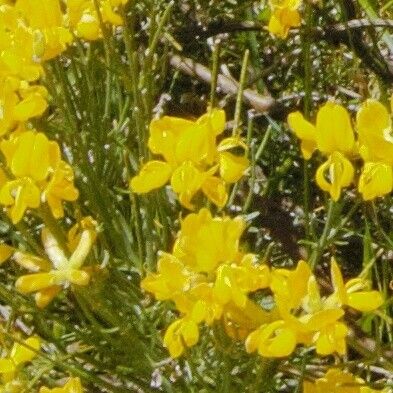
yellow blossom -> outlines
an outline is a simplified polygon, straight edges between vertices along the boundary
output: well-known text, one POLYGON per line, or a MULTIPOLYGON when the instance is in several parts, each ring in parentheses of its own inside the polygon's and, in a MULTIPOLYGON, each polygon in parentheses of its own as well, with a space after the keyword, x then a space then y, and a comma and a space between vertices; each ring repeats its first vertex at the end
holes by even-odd
POLYGON ((337 202, 340 197, 342 188, 349 186, 353 180, 354 174, 354 169, 351 163, 344 155, 337 151, 335 151, 329 156, 328 160, 321 165, 317 170, 316 175, 316 181, 319 187, 323 190, 330 193, 332 199, 337 202))
POLYGON ((340 105, 330 102, 326 102, 318 111, 315 125, 305 119, 303 115, 299 112, 293 112, 288 117, 288 123, 290 127, 296 135, 301 141, 301 147, 302 153, 305 159, 309 160, 316 149, 329 158, 318 169, 316 175, 316 181, 319 187, 323 190, 329 192, 333 200, 337 201, 340 196, 342 188, 346 187, 351 184, 354 174, 354 169, 351 162, 347 157, 353 155, 356 150, 355 138, 350 117, 346 109, 340 105))
POLYGON ((90 252, 96 237, 96 230, 92 228, 87 228, 82 231, 80 235, 79 242, 68 259, 60 246, 57 240, 47 228, 43 228, 42 233, 42 241, 49 260, 18 251, 14 253, 13 257, 17 263, 35 272, 34 273, 22 276, 16 281, 16 286, 17 290, 23 293, 27 293, 36 292, 35 300, 39 307, 45 307, 55 297, 62 287, 72 284, 83 286, 87 285, 91 277, 87 271, 82 269, 82 265, 90 252))
POLYGON ((78 190, 74 187, 74 175, 72 167, 63 161, 59 161, 53 172, 51 174, 47 186, 46 186, 42 195, 42 200, 47 202, 55 218, 60 218, 64 216, 64 210, 62 201, 74 201, 78 198, 79 194, 78 190))
POLYGON ((0 136, 4 135, 16 128, 19 123, 24 122, 35 117, 41 116, 47 108, 47 104, 46 100, 47 92, 45 88, 40 86, 29 85, 26 81, 21 81, 17 78, 8 76, 0 79, 0 136))
POLYGON ((375 100, 368 100, 362 104, 357 114, 356 123, 359 136, 359 150, 361 155, 365 162, 358 184, 359 191, 362 195, 364 200, 371 200, 385 195, 391 192, 393 187, 393 177, 392 172, 393 160, 392 156, 393 152, 393 142, 391 117, 384 105, 375 100))
POLYGON ((72 36, 68 29, 64 28, 64 17, 61 10, 60 0, 46 0, 39 8, 34 0, 17 0, 15 6, 16 9, 27 22, 28 26, 34 30, 36 46, 40 40, 43 46, 42 54, 40 53, 42 60, 46 60, 54 58, 63 52, 72 40, 72 36))
POLYGON ((212 216, 208 210, 204 208, 197 213, 192 213, 186 216, 181 225, 181 229, 178 235, 174 248, 174 255, 182 260, 196 272, 213 272, 219 264, 225 262, 232 262, 240 260, 241 255, 238 250, 240 237, 245 227, 244 221, 240 218, 231 219, 230 217, 221 218, 212 216))
POLYGON ((375 162, 365 162, 364 166, 361 173, 358 186, 359 191, 362 195, 363 199, 367 201, 372 200, 378 197, 381 197, 391 192, 393 188, 393 171, 392 166, 385 164, 381 162, 373 163, 375 162))
POLYGON ((154 154, 162 156, 164 160, 151 160, 143 165, 138 175, 131 179, 130 184, 132 191, 139 193, 145 193, 163 186, 170 181, 172 188, 179 196, 180 203, 189 209, 194 209, 193 198, 201 190, 213 203, 222 208, 227 200, 226 183, 233 183, 239 180, 249 166, 249 162, 245 155, 235 155, 231 150, 241 148, 246 152, 247 148, 239 138, 225 138, 216 146, 216 139, 225 129, 225 111, 215 109, 193 121, 167 116, 157 120, 153 120, 150 125, 150 135, 148 143, 149 148, 154 154), (219 176, 215 175, 218 170, 219 176))
POLYGON ((5 157, 8 168, 12 176, 9 180, 4 172, 0 172, 0 203, 8 207, 13 224, 19 222, 28 208, 38 208, 41 202, 47 202, 55 218, 59 218, 64 215, 62 201, 73 201, 77 199, 78 192, 73 183, 74 178, 72 168, 62 160, 58 143, 49 140, 43 133, 31 131, 15 132, 10 138, 1 141, 0 148, 5 157))
POLYGON ((381 293, 378 291, 368 289, 369 285, 365 280, 359 277, 350 280, 344 284, 342 274, 338 265, 334 258, 332 258, 331 265, 331 271, 332 281, 334 288, 334 293, 328 300, 328 302, 336 303, 340 306, 347 305, 362 312, 367 312, 375 310, 383 304, 383 299, 381 293))
POLYGON ((248 297, 249 294, 268 287, 270 283, 270 270, 266 265, 258 263, 256 255, 239 253, 239 239, 244 228, 244 222, 240 218, 232 219, 228 217, 213 217, 207 209, 202 209, 198 214, 192 213, 186 216, 182 222, 172 254, 163 253, 158 262, 157 273, 149 273, 141 282, 142 288, 154 294, 157 300, 172 300, 180 314, 180 318, 173 322, 165 332, 164 343, 173 358, 180 356, 186 347, 191 347, 197 343, 199 336, 199 324, 204 323, 208 325, 223 318, 224 327, 230 335, 240 333, 244 336, 263 323, 271 321, 274 314, 263 310, 248 297))
POLYGON ((199 333, 198 322, 190 318, 182 318, 173 322, 167 329, 164 338, 164 345, 168 350, 172 358, 176 358, 180 356, 184 351, 185 347, 190 347, 194 345, 198 342, 199 338, 199 333))
POLYGON ((12 348, 9 356, 4 358, 0 358, 0 372, 2 375, 4 382, 8 382, 12 380, 22 365, 29 362, 36 357, 36 353, 32 350, 39 351, 41 344, 39 337, 30 337, 23 341, 24 345, 20 343, 15 343, 12 348), (30 346, 33 350, 29 349, 30 346))
POLYGON ((279 320, 269 324, 263 325, 248 336, 246 342, 246 349, 248 353, 254 352, 256 349, 260 355, 264 357, 282 357, 289 356, 295 349, 297 341, 295 332, 287 326, 283 320, 279 320))
MULTIPOLYGON (((99 18, 96 11, 94 0, 66 0, 67 10, 67 17, 69 25, 75 32, 78 37, 88 40, 96 40, 102 37, 102 33, 99 18)), ((115 26, 123 25, 123 20, 119 13, 119 7, 125 5, 128 0, 98 0, 98 3, 103 23, 108 23, 115 26)))
POLYGON ((375 100, 368 100, 362 104, 357 114, 356 120, 356 124, 359 137, 360 151, 365 161, 378 162, 382 162, 388 165, 393 165, 393 146, 392 125, 390 116, 385 106, 375 100))
POLYGON ((319 109, 317 115, 316 124, 314 125, 306 120, 300 112, 291 113, 288 117, 288 121, 289 125, 296 135, 302 142, 302 150, 306 159, 310 158, 311 154, 316 148, 326 156, 335 152, 339 152, 343 154, 352 154, 355 147, 355 139, 350 117, 346 109, 342 106, 333 102, 328 102, 319 109))
POLYGON ((29 82, 36 81, 42 74, 42 66, 39 62, 36 50, 36 36, 33 30, 21 21, 13 6, 4 5, 0 7, 0 79, 6 76, 16 77, 29 82))
POLYGON ((268 26, 268 30, 273 34, 281 38, 286 38, 289 32, 290 28, 295 27, 300 27, 301 22, 300 14, 298 10, 301 4, 301 0, 269 0, 272 12, 268 26))
POLYGON ((361 378, 357 377, 349 372, 338 369, 329 369, 323 377, 317 379, 313 382, 307 381, 303 382, 303 392, 306 393, 359 393, 387 392, 387 390, 375 390, 365 386, 365 382, 361 378))
POLYGON ((174 256, 164 253, 157 262, 157 274, 149 273, 146 278, 143 279, 140 286, 145 290, 154 294, 157 300, 166 300, 172 298, 177 293, 188 289, 190 278, 190 272, 188 272, 185 266, 174 256))

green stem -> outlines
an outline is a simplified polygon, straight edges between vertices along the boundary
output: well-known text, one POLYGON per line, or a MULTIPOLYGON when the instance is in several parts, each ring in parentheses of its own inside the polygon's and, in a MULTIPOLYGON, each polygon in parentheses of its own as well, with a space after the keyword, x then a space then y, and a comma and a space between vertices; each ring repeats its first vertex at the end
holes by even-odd
POLYGON ((210 100, 210 107, 212 110, 215 106, 215 98, 217 86, 218 72, 219 65, 220 47, 220 43, 216 42, 214 46, 213 52, 212 73, 211 83, 210 100))
POLYGON ((237 97, 235 111, 233 129, 233 133, 232 131, 233 136, 238 136, 240 133, 240 121, 241 111, 243 99, 243 94, 246 81, 247 70, 249 58, 250 51, 247 49, 244 54, 241 71, 240 77, 237 97))
POLYGON ((328 210, 327 216, 323 232, 320 239, 312 253, 309 261, 311 269, 314 269, 320 258, 326 246, 327 242, 331 229, 334 219, 334 211, 337 204, 332 200, 330 200, 328 210))
MULTIPOLYGON (((312 103, 312 61, 311 52, 312 38, 311 31, 313 27, 313 15, 311 2, 307 1, 305 7, 305 18, 306 24, 303 36, 302 37, 303 43, 302 48, 303 52, 304 70, 304 88, 305 92, 304 103, 304 114, 306 118, 310 118, 312 103)), ((303 193, 304 215, 306 238, 309 239, 312 237, 313 233, 310 217, 310 175, 307 161, 304 161, 303 174, 304 179, 303 188, 303 193)))

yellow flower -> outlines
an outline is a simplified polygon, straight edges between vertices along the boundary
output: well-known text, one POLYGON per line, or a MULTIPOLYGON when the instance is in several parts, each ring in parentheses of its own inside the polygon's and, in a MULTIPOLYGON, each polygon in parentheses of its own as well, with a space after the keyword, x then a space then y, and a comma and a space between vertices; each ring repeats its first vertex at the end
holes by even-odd
POLYGON ((350 117, 347 111, 344 107, 333 102, 328 102, 320 108, 318 112, 315 126, 306 120, 300 112, 291 113, 288 117, 288 123, 296 135, 302 142, 302 151, 307 160, 316 148, 326 156, 335 152, 339 152, 343 154, 352 154, 355 147, 355 139, 350 117))
POLYGON ((206 172, 202 172, 194 166, 194 164, 190 161, 183 162, 183 164, 176 168, 171 177, 171 184, 173 191, 179 195, 179 200, 182 205, 191 210, 193 210, 194 206, 191 201, 197 192, 201 189, 208 198, 219 207, 223 207, 225 205, 228 196, 226 190, 225 182, 221 179, 212 175, 216 170, 215 166, 210 170, 206 172))
POLYGON ((145 290, 154 294, 157 300, 166 300, 170 299, 180 292, 184 291, 189 288, 190 280, 191 276, 189 271, 186 268, 176 257, 164 252, 158 261, 157 268, 158 273, 156 274, 149 273, 146 278, 143 279, 140 286, 145 290))
POLYGON ((72 167, 63 161, 60 161, 52 174, 42 195, 42 200, 47 202, 55 218, 60 218, 64 216, 64 211, 62 201, 74 201, 78 198, 79 194, 78 190, 74 187, 74 175, 72 167))
POLYGON ((0 136, 2 136, 16 128, 19 123, 24 122, 35 117, 41 116, 47 108, 47 104, 46 100, 47 92, 45 88, 41 86, 32 86, 24 81, 21 82, 18 78, 10 77, 0 78, 0 115, 0 136))
POLYGON ((209 325, 223 318, 224 327, 230 335, 239 332, 244 336, 263 323, 270 322, 274 314, 263 310, 248 298, 248 294, 270 286, 270 270, 266 265, 258 263, 255 255, 239 253, 239 239, 244 228, 244 221, 238 217, 234 219, 213 217, 207 209, 203 209, 197 214, 189 214, 182 222, 172 254, 162 254, 158 262, 157 273, 149 273, 141 283, 142 288, 154 294, 157 300, 172 300, 181 315, 179 319, 172 323, 166 331, 164 342, 172 357, 180 356, 185 348, 195 345, 199 337, 199 324, 203 322, 209 325))
POLYGON ((23 177, 16 180, 9 181, 1 184, 0 195, 0 203, 5 206, 9 207, 9 211, 11 219, 14 224, 19 222, 23 218, 25 211, 29 208, 38 208, 40 204, 40 190, 31 179, 27 177, 23 177))
POLYGON ((188 318, 182 318, 175 321, 170 325, 166 331, 164 338, 164 345, 168 350, 172 358, 176 358, 180 356, 184 351, 185 347, 190 347, 194 345, 198 342, 199 338, 199 334, 198 321, 188 318))
POLYGON ((316 346, 316 352, 321 355, 329 355, 333 353, 337 353, 341 355, 345 355, 347 350, 346 345, 346 338, 349 331, 347 327, 344 323, 340 322, 334 322, 336 323, 329 324, 319 330, 315 335, 314 339, 316 346))
MULTIPOLYGON (((95 5, 93 0, 66 0, 67 12, 67 18, 70 26, 75 32, 78 37, 88 40, 96 40, 102 37, 102 33, 99 18, 96 11, 95 5)), ((98 0, 100 10, 103 22, 116 26, 123 25, 123 20, 118 12, 118 7, 126 4, 128 0, 115 1, 113 0, 98 0)))
POLYGON ((361 278, 350 279, 345 285, 339 266, 333 257, 332 259, 331 264, 331 271, 332 283, 334 287, 334 293, 328 300, 329 304, 335 303, 339 306, 347 305, 362 312, 370 312, 380 307, 383 303, 383 298, 380 292, 375 290, 368 290, 368 282, 361 278))
POLYGON ((359 136, 360 151, 365 161, 369 161, 376 162, 380 161, 388 165, 393 165, 393 146, 392 125, 390 116, 385 106, 375 100, 368 100, 362 104, 357 114, 356 123, 357 129, 359 136))
POLYGON ((301 23, 301 18, 299 12, 295 10, 288 8, 279 8, 274 10, 271 16, 269 21, 268 28, 269 32, 283 39, 284 39, 288 36, 289 30, 293 27, 299 27, 301 23))
POLYGON ((249 162, 245 155, 241 156, 233 154, 230 150, 241 147, 245 152, 247 148, 239 138, 226 138, 216 145, 216 139, 225 129, 225 113, 221 110, 213 110, 194 121, 166 116, 160 119, 152 121, 150 127, 150 135, 148 143, 149 149, 155 154, 163 156, 163 160, 152 160, 143 165, 138 175, 132 178, 130 182, 130 188, 137 193, 145 193, 163 186, 170 180, 172 188, 179 196, 180 203, 189 209, 194 209, 192 199, 201 190, 213 203, 222 208, 227 200, 226 183, 233 183, 239 180, 249 166, 249 162), (219 170, 219 177, 214 174, 219 170))
POLYGON ((36 357, 36 353, 32 350, 27 347, 32 347, 35 351, 39 351, 41 344, 39 337, 30 337, 23 341, 25 345, 17 343, 14 344, 11 351, 9 357, 3 358, 0 359, 0 372, 2 375, 4 382, 8 382, 12 380, 22 365, 29 362, 36 357))
POLYGON ((272 14, 269 21, 268 30, 273 34, 278 36, 283 39, 287 37, 288 34, 291 27, 298 27, 301 23, 301 19, 298 10, 301 4, 301 0, 270 0, 269 2, 272 10, 272 14))
POLYGON ((33 131, 24 131, 20 133, 15 132, 9 139, 1 141, 0 148, 6 159, 8 168, 14 179, 9 180, 2 171, 0 175, 0 203, 8 207, 13 223, 20 222, 27 208, 38 208, 41 202, 47 202, 55 218, 61 218, 64 213, 62 205, 62 200, 71 201, 77 200, 78 192, 73 183, 74 178, 72 168, 61 159, 60 150, 56 142, 48 140, 45 134, 33 131))
POLYGON ((364 200, 372 200, 378 197, 381 197, 391 192, 393 188, 393 171, 391 166, 380 162, 375 163, 371 162, 365 162, 359 181, 358 187, 361 194, 364 200))
POLYGON ((45 387, 41 387, 39 391, 39 393, 83 393, 83 388, 80 379, 77 377, 73 378, 69 378, 69 379, 64 386, 60 387, 52 388, 52 389, 45 387))
POLYGON ((236 155, 230 152, 230 150, 238 148, 243 149, 246 153, 247 147, 241 139, 237 137, 229 137, 220 142, 217 149, 219 153, 219 165, 220 177, 227 183, 235 183, 242 177, 249 166, 249 161, 245 155, 236 155))
POLYGON ((354 174, 354 169, 351 163, 344 155, 337 151, 335 151, 329 156, 328 160, 321 165, 317 170, 316 175, 316 181, 319 187, 323 190, 330 193, 332 200, 337 201, 340 197, 342 188, 349 186, 353 180, 354 174))
POLYGON ((62 286, 67 286, 70 284, 84 286, 88 284, 90 279, 89 273, 82 269, 82 265, 90 252, 96 237, 96 230, 92 228, 86 228, 81 233, 79 241, 69 258, 67 258, 53 235, 47 228, 43 228, 42 233, 42 241, 49 260, 44 259, 25 253, 19 251, 14 253, 13 257, 17 263, 31 270, 36 271, 45 270, 41 272, 21 276, 16 282, 16 286, 17 290, 25 294, 37 291, 35 299, 38 306, 42 308, 48 305, 61 289, 62 286))
POLYGON ((34 0, 17 0, 15 6, 16 10, 20 13, 27 22, 28 26, 34 30, 36 45, 42 40, 43 48, 41 56, 43 60, 51 59, 62 53, 72 41, 72 34, 62 25, 64 24, 63 17, 59 0, 46 0, 39 8, 34 0))
POLYGON ((359 393, 387 392, 389 390, 375 390, 365 386, 365 382, 360 378, 355 376, 347 371, 345 371, 338 369, 329 369, 323 378, 319 378, 313 382, 305 381, 303 384, 303 392, 306 393, 359 393))
POLYGON ((12 137, 8 140, 4 140, 0 143, 0 147, 6 159, 8 166, 15 177, 27 177, 37 181, 44 181, 48 175, 50 170, 51 158, 58 155, 58 147, 57 142, 49 141, 45 134, 32 131, 26 131, 15 137, 12 137))
POLYGON ((316 129, 314 125, 307 121, 301 113, 298 111, 289 114, 287 119, 289 126, 300 140, 301 142, 301 149, 303 156, 306 160, 310 159, 313 153, 317 149, 316 136, 316 129))
POLYGON ((42 73, 42 66, 38 63, 38 59, 36 51, 36 37, 33 30, 20 21, 18 14, 12 6, 5 5, 0 7, 0 79, 6 76, 13 76, 29 82, 38 80, 42 73))
POLYGON ((254 352, 256 349, 261 356, 270 358, 273 357, 285 357, 290 355, 295 349, 297 342, 296 335, 293 330, 288 327, 282 319, 269 324, 263 325, 258 329, 252 332, 246 339, 246 349, 248 353, 254 352))
POLYGON ((193 213, 186 216, 181 223, 181 229, 178 235, 174 248, 173 253, 188 266, 197 272, 213 272, 220 263, 229 262, 235 262, 241 260, 241 255, 238 250, 240 237, 245 227, 245 223, 240 217, 232 219, 228 217, 221 218, 212 216, 210 212, 205 208, 200 210, 198 214, 193 213))

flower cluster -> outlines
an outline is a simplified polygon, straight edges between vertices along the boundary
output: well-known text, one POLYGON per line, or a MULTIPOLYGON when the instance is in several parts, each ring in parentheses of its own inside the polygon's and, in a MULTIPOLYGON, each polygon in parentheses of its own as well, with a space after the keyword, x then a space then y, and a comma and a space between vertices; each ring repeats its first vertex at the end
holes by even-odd
POLYGON ((11 257, 21 266, 33 272, 18 278, 15 285, 18 291, 25 294, 35 292, 35 300, 38 307, 42 308, 47 306, 60 291, 64 287, 68 286, 71 284, 83 286, 87 285, 90 279, 90 275, 87 269, 83 269, 82 266, 87 257, 90 252, 96 237, 96 222, 89 217, 85 217, 81 222, 74 225, 70 230, 68 234, 67 250, 64 250, 55 237, 46 227, 43 228, 41 234, 43 245, 47 255, 46 259, 39 256, 33 255, 13 248, 4 244, 0 244, 0 261, 2 262, 11 257), (71 255, 67 256, 65 252, 69 250, 71 255))
POLYGON ((323 378, 319 378, 313 382, 305 381, 303 385, 303 393, 323 393, 327 392, 336 393, 375 393, 379 392, 388 393, 388 389, 378 390, 372 389, 366 385, 364 380, 348 372, 338 369, 329 369, 323 378))
POLYGON ((391 135, 392 129, 391 118, 386 108, 379 102, 375 100, 368 100, 360 106, 357 113, 355 127, 357 132, 355 134, 350 115, 344 107, 332 102, 325 103, 318 111, 315 125, 306 120, 300 112, 291 113, 288 117, 288 122, 290 127, 301 141, 301 148, 303 155, 306 160, 310 159, 315 150, 319 150, 327 159, 317 170, 316 179, 318 186, 323 190, 329 192, 333 200, 338 201, 342 188, 349 186, 354 180, 355 170, 351 161, 360 156, 364 162, 358 182, 358 189, 364 200, 370 200, 390 193, 393 187, 393 174, 392 170, 393 162, 393 139, 391 135))
POLYGON ((299 344, 315 347, 318 354, 325 355, 334 353, 345 354, 348 329, 343 320, 345 305, 366 313, 379 307, 383 302, 381 294, 377 291, 369 291, 367 282, 361 278, 356 278, 344 283, 338 264, 332 259, 331 267, 332 281, 335 290, 330 296, 321 297, 317 281, 306 262, 300 261, 295 270, 279 269, 271 269, 265 264, 259 263, 255 255, 242 253, 239 249, 240 236, 245 228, 245 223, 241 218, 213 217, 207 209, 203 209, 196 213, 189 214, 183 221, 171 254, 164 254, 159 258, 157 273, 150 273, 142 282, 142 288, 154 294, 157 300, 172 300, 181 316, 168 327, 164 337, 164 343, 173 358, 180 356, 186 347, 191 347, 197 343, 199 338, 199 325, 203 322, 210 326, 214 321, 222 321, 229 335, 233 336, 236 331, 239 338, 245 338, 247 352, 258 350, 259 355, 267 357, 282 357, 290 355, 299 344), (253 298, 253 293, 263 289, 269 291, 273 296, 275 305, 272 310, 264 310, 253 298))
POLYGON ((369 283, 360 277, 352 279, 344 284, 341 272, 336 261, 332 258, 331 265, 331 277, 334 291, 330 296, 322 297, 317 281, 306 262, 300 260, 295 270, 279 269, 272 270, 270 288, 273 293, 275 303, 279 317, 272 323, 264 324, 248 336, 246 342, 246 348, 249 353, 257 350, 260 355, 267 357, 281 357, 290 355, 295 349, 298 344, 314 347, 319 355, 327 355, 335 353, 343 355, 346 353, 346 338, 348 334, 348 329, 343 319, 346 306, 362 312, 369 312, 378 308, 383 302, 382 295, 377 291, 369 290, 369 283))
POLYGON ((210 201, 222 208, 226 203, 228 196, 225 184, 238 182, 250 164, 245 155, 248 148, 239 137, 231 137, 223 139, 217 144, 217 137, 221 135, 225 128, 225 111, 214 109, 195 121, 187 120, 180 118, 166 116, 157 120, 153 120, 150 126, 150 134, 148 145, 152 153, 161 156, 162 160, 152 160, 143 165, 138 175, 131 179, 130 186, 134 193, 145 193, 163 186, 170 180, 173 191, 178 194, 180 203, 188 209, 195 209, 192 200, 201 189, 210 201), (235 148, 240 148, 244 151, 244 155, 237 155, 232 152, 235 148))
POLYGON ((12 133, 8 139, 3 139, 0 143, 0 149, 5 158, 6 164, 6 170, 0 170, 0 203, 8 208, 13 223, 20 222, 27 208, 38 208, 42 202, 46 202, 49 206, 55 219, 64 216, 62 201, 75 201, 78 196, 78 190, 73 186, 74 176, 71 166, 61 159, 60 149, 57 143, 49 140, 43 133, 32 130, 26 130, 12 133))
POLYGON ((233 324, 239 324, 249 330, 259 325, 265 318, 267 314, 248 298, 248 294, 269 285, 269 269, 264 265, 257 265, 253 254, 244 254, 239 251, 239 239, 245 227, 244 221, 239 218, 232 219, 228 217, 220 218, 214 218, 207 209, 203 209, 196 213, 189 214, 182 222, 172 254, 162 254, 158 262, 158 273, 150 273, 142 282, 142 288, 154 294, 157 300, 172 300, 181 314, 180 318, 173 322, 166 331, 164 342, 172 357, 179 357, 184 350, 184 345, 191 347, 198 341, 199 335, 198 325, 203 322, 210 326, 214 321, 224 319, 229 327, 233 324))
POLYGON ((270 5, 271 9, 271 15, 268 27, 269 32, 281 38, 286 38, 289 32, 290 28, 295 27, 299 27, 301 22, 300 15, 298 10, 302 4, 302 0, 269 0, 270 5))

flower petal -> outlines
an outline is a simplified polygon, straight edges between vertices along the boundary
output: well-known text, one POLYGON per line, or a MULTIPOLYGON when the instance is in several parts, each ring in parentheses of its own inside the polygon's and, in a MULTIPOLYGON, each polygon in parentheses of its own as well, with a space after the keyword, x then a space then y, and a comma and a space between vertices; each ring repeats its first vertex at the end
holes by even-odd
POLYGON ((153 190, 161 187, 167 183, 170 177, 172 172, 172 168, 168 163, 161 161, 149 161, 142 167, 138 175, 132 178, 130 182, 130 186, 133 192, 138 193, 147 193, 153 190))

